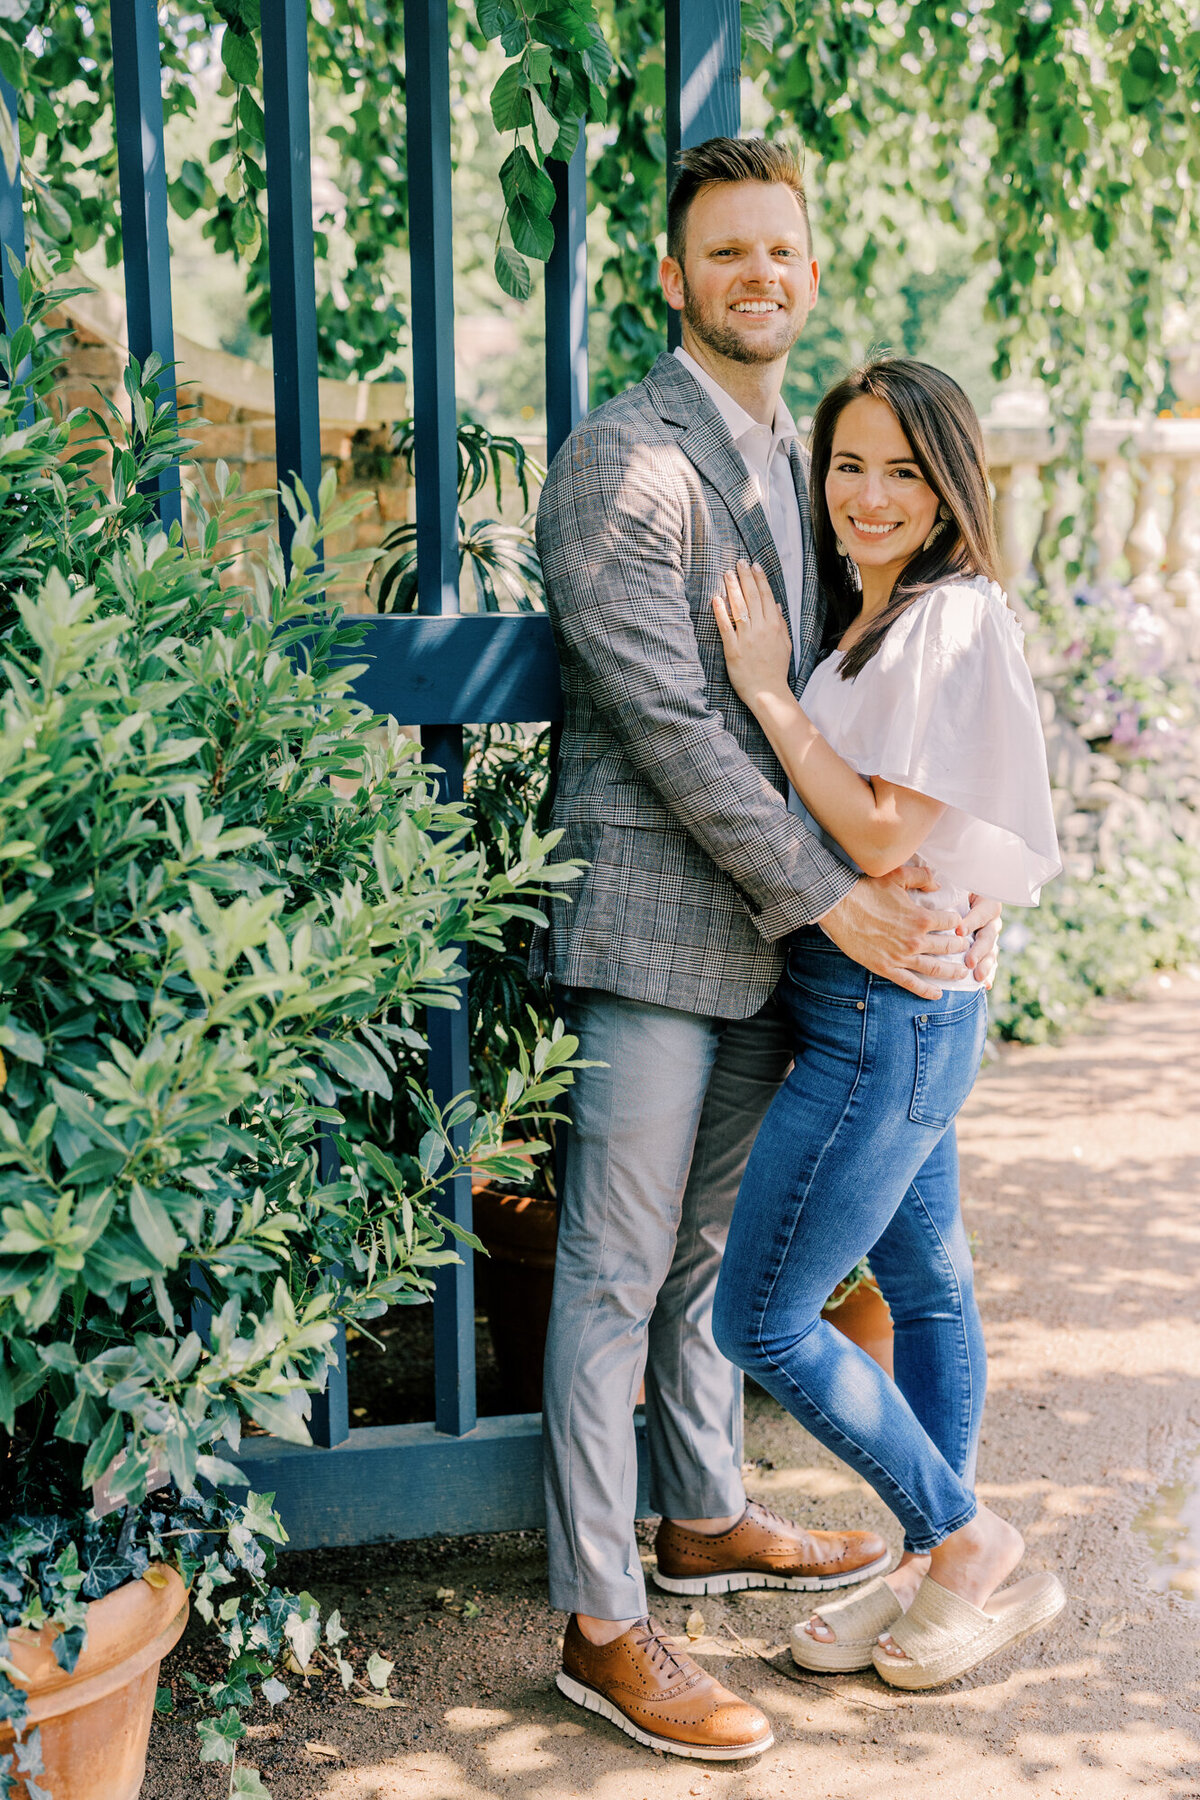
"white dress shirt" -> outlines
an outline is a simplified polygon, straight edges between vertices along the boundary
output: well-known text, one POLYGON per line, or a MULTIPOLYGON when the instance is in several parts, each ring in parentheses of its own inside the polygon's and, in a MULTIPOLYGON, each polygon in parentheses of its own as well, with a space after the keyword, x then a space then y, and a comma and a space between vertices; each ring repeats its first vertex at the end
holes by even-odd
MULTIPOLYGON (((710 397, 727 426, 754 483, 769 524, 783 575, 793 647, 793 667, 802 639, 803 556, 804 548, 799 502, 790 457, 790 446, 801 436, 782 399, 778 400, 772 427, 760 424, 680 346, 673 352, 710 397)), ((807 811, 789 782, 789 810, 807 817, 807 811)))
POLYGON ((772 427, 761 425, 680 346, 673 352, 710 397, 727 426, 753 480, 771 530, 783 574, 793 646, 798 647, 802 641, 801 619, 804 547, 799 504, 790 457, 790 445, 800 440, 799 432, 782 399, 778 400, 772 427))

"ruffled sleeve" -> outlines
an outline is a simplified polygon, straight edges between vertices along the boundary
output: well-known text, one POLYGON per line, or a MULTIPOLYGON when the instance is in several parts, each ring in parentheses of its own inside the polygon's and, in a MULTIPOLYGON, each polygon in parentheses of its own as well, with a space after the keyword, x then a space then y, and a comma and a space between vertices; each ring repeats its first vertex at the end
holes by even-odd
POLYGON ((1036 904, 1041 886, 1061 869, 1041 722, 1032 678, 1023 655, 1023 632, 996 584, 980 579, 941 586, 918 599, 888 632, 878 653, 852 683, 830 678, 820 684, 824 701, 836 714, 836 748, 862 775, 877 776, 944 802, 957 816, 944 815, 935 830, 939 848, 929 859, 944 879, 1013 904, 1036 904))

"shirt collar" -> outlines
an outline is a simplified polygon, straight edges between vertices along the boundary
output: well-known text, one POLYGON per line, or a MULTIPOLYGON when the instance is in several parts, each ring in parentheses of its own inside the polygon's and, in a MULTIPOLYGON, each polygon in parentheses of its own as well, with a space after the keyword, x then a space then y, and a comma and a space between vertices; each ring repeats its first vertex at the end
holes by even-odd
MULTIPOLYGON (((681 346, 674 349, 674 354, 708 395, 726 424, 736 444, 745 434, 762 430, 758 422, 687 352, 681 346)), ((798 439, 800 434, 790 413, 780 398, 777 404, 772 430, 772 450, 778 445, 786 446, 790 439, 798 439)))

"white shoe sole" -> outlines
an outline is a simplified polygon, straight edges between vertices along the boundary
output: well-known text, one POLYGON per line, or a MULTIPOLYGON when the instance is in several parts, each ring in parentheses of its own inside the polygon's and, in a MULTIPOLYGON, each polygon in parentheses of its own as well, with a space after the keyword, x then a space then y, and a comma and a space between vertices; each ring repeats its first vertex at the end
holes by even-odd
POLYGON ((892 1564, 890 1554, 856 1570, 831 1576, 806 1576, 786 1577, 760 1572, 744 1571, 690 1578, 673 1578, 662 1575, 657 1569, 652 1573, 652 1580, 659 1589, 675 1594, 701 1596, 758 1588, 784 1589, 791 1591, 827 1591, 857 1585, 885 1572, 892 1564))
POLYGON ((761 1754, 773 1746, 774 1738, 770 1731, 763 1740, 743 1746, 698 1746, 685 1744, 647 1732, 636 1725, 604 1696, 560 1670, 556 1676, 556 1687, 571 1701, 606 1719, 639 1743, 651 1749, 678 1756, 709 1761, 741 1760, 761 1754))

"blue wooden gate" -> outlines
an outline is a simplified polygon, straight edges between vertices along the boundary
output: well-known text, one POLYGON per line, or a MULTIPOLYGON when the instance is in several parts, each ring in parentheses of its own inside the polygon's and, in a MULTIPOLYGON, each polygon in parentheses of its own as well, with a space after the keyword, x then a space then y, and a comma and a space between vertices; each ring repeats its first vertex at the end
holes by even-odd
MULTIPOLYGON (((459 613, 458 587, 456 406, 454 384, 449 37, 446 0, 407 0, 404 6, 418 570, 418 615, 378 617, 363 648, 372 661, 357 690, 370 707, 421 728, 426 755, 442 769, 445 795, 462 796, 464 725, 555 720, 561 712, 557 662, 546 617, 459 613)), ((530 1527, 542 1523, 540 1415, 476 1418, 473 1272, 470 1256, 440 1273, 435 1298, 435 1417, 426 1423, 350 1429, 344 1336, 326 1393, 314 1401, 311 1450, 261 1436, 245 1440, 239 1461, 255 1491, 272 1491, 296 1547, 530 1527)), ((280 479, 298 475, 312 495, 320 484, 317 331, 311 189, 306 0, 261 0, 261 23, 277 462, 280 479)), ((115 111, 130 355, 142 361, 157 351, 170 373, 174 355, 157 0, 111 0, 115 111)), ((740 0, 666 0, 667 165, 682 146, 739 130, 740 0)), ((545 281, 547 436, 551 456, 587 409, 585 144, 584 133, 569 164, 554 164, 556 242, 545 281)), ((429 1013, 430 1087, 441 1104, 470 1086, 467 1009, 429 1013)), ((6 250, 25 260, 19 177, 11 182, 0 161, 0 257, 6 330, 17 329, 19 304, 6 250)), ((465 1173, 449 1184, 442 1210, 471 1226, 470 1179, 465 1173)), ((179 518, 178 480, 161 475, 158 508, 165 524, 179 518)), ((282 506, 278 525, 286 554, 293 528, 282 506)), ((15 117, 16 96, 2 83, 0 96, 15 117)))

